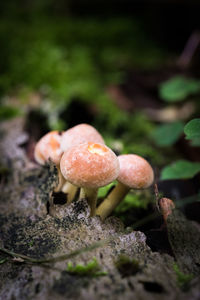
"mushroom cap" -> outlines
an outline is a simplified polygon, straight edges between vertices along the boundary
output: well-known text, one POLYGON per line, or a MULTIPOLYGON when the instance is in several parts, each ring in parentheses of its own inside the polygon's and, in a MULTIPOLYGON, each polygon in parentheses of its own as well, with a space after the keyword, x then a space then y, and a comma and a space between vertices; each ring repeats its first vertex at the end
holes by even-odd
POLYGON ((111 182, 116 179, 119 173, 119 163, 117 157, 112 150, 103 144, 98 143, 86 142, 72 147, 67 150, 63 155, 61 159, 60 166, 61 172, 67 181, 77 186, 81 187, 92 188, 96 188, 107 185, 111 182))
POLYGON ((122 155, 118 156, 118 158, 120 166, 120 172, 118 177, 117 180, 123 184, 131 188, 137 189, 141 189, 149 187, 153 182, 154 178, 154 173, 152 168, 148 162, 143 158, 137 155, 133 154, 128 154, 126 155, 122 155))
POLYGON ((102 137, 98 131, 92 126, 88 124, 79 124, 69 129, 63 133, 63 135, 61 145, 62 150, 65 151, 71 147, 82 143, 89 142, 105 144, 105 143, 102 137))
POLYGON ((63 152, 61 149, 61 141, 62 133, 58 131, 51 131, 42 137, 37 143, 35 147, 34 156, 35 159, 39 164, 44 165, 47 160, 50 159, 57 165, 59 164, 61 156, 63 152))

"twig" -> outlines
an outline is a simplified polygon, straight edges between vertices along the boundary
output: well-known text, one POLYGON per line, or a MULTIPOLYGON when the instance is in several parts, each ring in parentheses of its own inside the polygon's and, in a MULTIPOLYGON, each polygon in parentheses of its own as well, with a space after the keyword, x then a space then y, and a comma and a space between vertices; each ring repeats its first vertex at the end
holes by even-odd
POLYGON ((155 183, 154 186, 154 190, 156 202, 156 206, 159 212, 160 212, 159 203, 159 193, 157 183, 155 183))
POLYGON ((198 32, 193 32, 191 36, 189 38, 181 55, 179 58, 178 63, 180 66, 184 67, 184 68, 189 66, 194 55, 197 50, 197 49, 200 44, 200 32, 196 31, 198 32))
POLYGON ((106 240, 103 241, 95 243, 90 246, 81 248, 77 250, 73 251, 68 254, 65 254, 60 256, 48 258, 38 259, 32 258, 28 256, 22 254, 16 253, 5 248, 0 248, 0 252, 2 252, 11 256, 14 258, 20 258, 24 260, 24 262, 28 262, 41 264, 45 263, 54 262, 65 260, 76 256, 83 253, 91 251, 97 248, 101 247, 107 243, 109 242, 106 240))

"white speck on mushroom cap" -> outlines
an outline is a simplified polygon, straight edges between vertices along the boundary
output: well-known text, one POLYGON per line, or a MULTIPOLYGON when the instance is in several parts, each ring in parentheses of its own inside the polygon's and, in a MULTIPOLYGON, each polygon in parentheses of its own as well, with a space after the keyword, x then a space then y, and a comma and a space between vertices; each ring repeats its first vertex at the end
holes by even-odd
POLYGON ((88 124, 79 124, 69 129, 63 133, 61 145, 62 150, 65 151, 69 149, 70 147, 83 143, 88 142, 92 141, 90 142, 105 144, 104 140, 103 139, 99 132, 92 126, 88 124))
POLYGON ((123 184, 131 188, 137 189, 141 189, 149 187, 153 182, 154 178, 154 173, 152 168, 150 164, 143 158, 137 155, 133 154, 128 154, 126 155, 122 155, 118 156, 118 158, 120 166, 120 172, 118 177, 117 180, 123 184))
POLYGON ((57 165, 60 163, 60 159, 63 152, 61 149, 61 143, 62 133, 61 133, 58 131, 52 131, 48 133, 41 138, 36 145, 35 149, 34 154, 35 159, 39 164, 44 165, 47 160, 50 159, 57 165))
POLYGON ((72 147, 65 152, 64 153, 61 159, 60 166, 61 171, 66 180, 75 185, 81 187, 93 188, 97 188, 108 184, 117 178, 119 171, 119 163, 117 157, 112 150, 103 144, 88 142, 72 147))

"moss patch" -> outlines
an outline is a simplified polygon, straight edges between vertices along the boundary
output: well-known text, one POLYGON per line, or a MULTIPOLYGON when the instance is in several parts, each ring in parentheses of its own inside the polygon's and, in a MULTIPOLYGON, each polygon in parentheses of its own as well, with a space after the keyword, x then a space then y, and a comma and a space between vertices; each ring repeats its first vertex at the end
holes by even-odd
POLYGON ((94 277, 107 275, 107 272, 102 272, 100 267, 96 259, 97 258, 93 258, 93 260, 89 261, 86 265, 78 264, 74 266, 73 265, 70 261, 67 265, 67 272, 74 275, 85 276, 89 276, 94 277))
POLYGON ((174 263, 173 268, 176 274, 177 278, 177 283, 180 288, 185 291, 187 291, 189 288, 190 281, 194 278, 194 275, 192 274, 185 274, 182 272, 181 271, 176 263, 174 263))
POLYGON ((135 275, 141 269, 137 260, 129 258, 129 257, 124 255, 120 255, 116 261, 115 260, 115 265, 122 277, 126 277, 128 276, 135 275))

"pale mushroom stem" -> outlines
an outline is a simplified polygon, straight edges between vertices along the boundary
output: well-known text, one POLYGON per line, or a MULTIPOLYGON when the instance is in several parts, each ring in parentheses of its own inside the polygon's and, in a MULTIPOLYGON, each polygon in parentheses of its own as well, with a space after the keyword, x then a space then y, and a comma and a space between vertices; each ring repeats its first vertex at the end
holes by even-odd
POLYGON ((97 199, 98 189, 96 188, 87 188, 83 187, 82 189, 81 187, 80 198, 86 198, 91 210, 90 215, 92 217, 96 215, 96 209, 97 199))
POLYGON ((62 192, 66 194, 67 194, 67 205, 68 205, 72 202, 75 197, 76 194, 78 190, 78 187, 77 187, 69 182, 65 182, 63 186, 62 187, 62 192))
POLYGON ((102 220, 106 220, 104 219, 111 214, 111 213, 116 207, 124 198, 127 194, 129 192, 130 188, 119 182, 118 183, 116 186, 98 207, 95 214, 100 216, 102 220))
POLYGON ((66 181, 63 176, 60 169, 60 166, 57 165, 58 177, 58 184, 56 188, 55 187, 54 192, 60 192, 65 181, 66 181))

